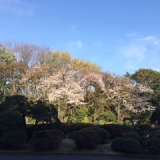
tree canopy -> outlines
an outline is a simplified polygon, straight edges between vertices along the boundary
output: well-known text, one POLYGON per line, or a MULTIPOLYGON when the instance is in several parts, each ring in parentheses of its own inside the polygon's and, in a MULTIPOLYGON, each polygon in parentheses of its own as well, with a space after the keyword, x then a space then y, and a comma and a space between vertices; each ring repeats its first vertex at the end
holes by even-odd
POLYGON ((128 73, 124 76, 119 76, 106 72, 102 72, 100 66, 97 65, 88 61, 72 58, 69 52, 53 51, 48 47, 35 45, 26 43, 11 43, 10 45, 6 44, 3 44, 0 49, 0 82, 1 110, 8 109, 19 111, 24 119, 28 115, 35 119, 37 124, 41 121, 47 121, 46 117, 50 117, 57 115, 60 120, 66 122, 76 117, 80 122, 85 116, 86 122, 94 122, 97 118, 101 119, 104 123, 110 122, 112 118, 115 121, 123 121, 127 118, 133 119, 134 118, 141 118, 152 113, 155 108, 152 106, 159 107, 160 103, 159 101, 160 95, 160 73, 149 69, 140 69, 133 74, 128 73))

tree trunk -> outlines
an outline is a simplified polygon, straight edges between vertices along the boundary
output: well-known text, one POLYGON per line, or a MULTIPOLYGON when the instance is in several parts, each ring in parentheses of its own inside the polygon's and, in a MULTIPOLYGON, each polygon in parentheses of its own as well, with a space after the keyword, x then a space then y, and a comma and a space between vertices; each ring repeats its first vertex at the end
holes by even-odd
POLYGON ((118 103, 117 108, 117 119, 119 123, 120 120, 120 103, 118 103))
POLYGON ((16 88, 14 80, 12 80, 12 88, 11 93, 13 96, 16 92, 16 88))

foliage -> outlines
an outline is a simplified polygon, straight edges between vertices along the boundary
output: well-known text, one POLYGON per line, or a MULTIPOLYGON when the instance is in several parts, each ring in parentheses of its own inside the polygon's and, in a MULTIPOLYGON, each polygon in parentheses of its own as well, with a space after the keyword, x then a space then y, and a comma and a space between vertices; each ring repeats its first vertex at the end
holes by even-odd
POLYGON ((62 126, 64 133, 69 134, 75 131, 77 131, 81 129, 89 127, 93 127, 93 124, 89 124, 85 123, 84 124, 82 123, 78 123, 68 124, 64 124, 63 122, 62 126))
POLYGON ((95 127, 97 126, 93 127, 87 127, 83 129, 79 130, 82 131, 83 130, 90 131, 88 130, 96 132, 99 136, 101 140, 100 143, 106 143, 106 142, 110 137, 110 133, 106 130, 100 127, 95 127))
POLYGON ((16 57, 13 53, 9 52, 6 48, 0 46, 0 76, 2 76, 9 85, 10 83, 10 88, 11 94, 14 94, 18 92, 19 86, 18 88, 19 84, 19 79, 21 78, 21 74, 24 74, 26 68, 27 68, 25 64, 20 61, 16 61, 16 57))
POLYGON ((51 124, 38 124, 36 128, 36 131, 51 130, 50 129, 52 130, 55 129, 62 130, 62 126, 61 122, 57 119, 57 122, 55 122, 51 124))
POLYGON ((24 144, 26 143, 26 132, 25 134, 24 130, 23 130, 17 129, 19 130, 16 130, 8 132, 4 132, 1 137, 0 140, 0 147, 6 149, 12 149, 19 148, 24 144))
POLYGON ((108 111, 108 112, 102 115, 99 115, 98 119, 99 119, 100 124, 104 124, 108 122, 116 122, 117 117, 116 117, 115 113, 111 112, 113 111, 108 111), (103 120, 104 123, 102 123, 103 120))
POLYGON ((79 130, 81 131, 76 131, 71 133, 69 136, 69 138, 73 139, 78 148, 83 149, 93 149, 99 144, 101 140, 98 134, 96 134, 98 133, 92 130, 79 130))
POLYGON ((50 133, 51 133, 55 136, 59 137, 63 139, 66 137, 65 133, 63 131, 56 129, 49 129, 45 130, 42 130, 35 133, 34 138, 43 138, 45 134, 49 132, 50 133))
POLYGON ((150 139, 143 142, 143 147, 146 152, 153 153, 160 153, 160 139, 154 137, 150 139))
POLYGON ((1 113, 0 114, 0 145, 1 147, 6 149, 11 148, 15 148, 19 147, 25 143, 26 139, 26 133, 24 129, 23 120, 19 112, 15 111, 5 111, 1 113))
POLYGON ((142 140, 141 137, 138 133, 134 132, 128 132, 124 134, 123 137, 124 138, 131 138, 136 140, 140 142, 141 144, 142 140))
POLYGON ((1 44, 0 46, 0 62, 3 62, 10 63, 15 60, 15 56, 12 54, 8 52, 7 52, 5 48, 2 48, 1 44))
POLYGON ((31 137, 34 135, 35 131, 35 126, 33 124, 29 125, 27 124, 26 128, 27 138, 27 142, 30 141, 31 137))
POLYGON ((132 138, 127 138, 125 139, 124 140, 123 145, 122 149, 123 147, 123 152, 130 153, 140 153, 142 149, 142 147, 139 141, 136 140, 132 138))
POLYGON ((4 133, 9 132, 11 132, 16 130, 19 129, 24 129, 23 122, 22 118, 19 112, 13 111, 5 111, 1 113, 0 116, 0 138, 4 133))
POLYGON ((133 130, 132 129, 130 126, 117 124, 105 124, 107 125, 103 125, 102 128, 106 129, 110 134, 110 135, 112 139, 116 137, 122 137, 124 134, 125 133, 133 130))
POLYGON ((117 137, 113 139, 111 145, 112 150, 120 152, 123 151, 124 138, 120 137, 117 137))
POLYGON ((141 68, 132 75, 132 79, 136 80, 136 82, 143 84, 146 86, 151 87, 153 89, 158 89, 156 88, 159 83, 160 73, 156 71, 149 69, 145 69, 141 68))
POLYGON ((7 96, 4 101, 0 106, 4 111, 7 110, 18 111, 20 114, 21 112, 21 114, 23 121, 24 126, 26 125, 25 121, 25 117, 30 114, 30 105, 28 101, 28 98, 24 96, 20 95, 14 95, 12 96, 7 96))
POLYGON ((152 128, 149 124, 142 124, 144 125, 139 125, 138 128, 137 132, 141 137, 142 141, 147 140, 149 137, 150 139, 152 128))
MULTIPOLYGON (((120 76, 105 72, 101 72, 101 68, 97 65, 87 61, 73 58, 68 52, 54 51, 54 52, 48 47, 25 43, 19 43, 11 42, 8 46, 4 44, 0 49, 0 96, 4 101, 0 107, 0 111, 8 109, 21 112, 22 117, 25 125, 25 117, 31 117, 35 119, 36 126, 39 123, 51 123, 52 119, 56 121, 54 116, 57 116, 61 122, 76 123, 93 123, 97 117, 101 125, 108 123, 119 122, 123 122, 126 118, 130 119, 137 114, 137 110, 139 113, 138 118, 144 123, 148 124, 153 108, 152 106, 159 106, 160 90, 160 73, 152 70, 141 69, 132 74, 127 73, 126 76, 120 76), (35 102, 33 103, 27 101, 32 99, 35 102), (53 102, 55 106, 50 105, 53 102), (57 111, 55 109, 56 105, 57 111)), ((154 112, 151 118, 152 121, 159 120, 159 113, 154 112)), ((112 133, 111 137, 117 136, 122 136, 123 130, 114 129, 120 131, 119 133, 112 133)))
POLYGON ((149 87, 154 90, 155 93, 153 99, 152 97, 152 101, 153 105, 158 106, 160 106, 158 99, 159 99, 160 95, 160 72, 155 71, 150 69, 139 69, 139 70, 135 72, 132 76, 132 79, 136 81, 137 83, 142 84, 148 87, 149 87))
POLYGON ((89 118, 87 114, 87 111, 88 109, 84 107, 83 108, 77 109, 75 113, 69 116, 68 121, 68 123, 88 123, 89 122, 89 118))
POLYGON ((74 69, 77 69, 85 71, 100 71, 100 66, 98 66, 95 64, 91 63, 88 61, 86 61, 78 59, 73 59, 71 62, 72 65, 74 69))
POLYGON ((40 131, 35 134, 32 138, 30 143, 33 150, 38 151, 52 150, 57 148, 59 143, 60 143, 61 140, 65 138, 65 134, 61 131, 57 130, 42 130, 44 131, 40 131))
POLYGON ((150 132, 150 137, 154 137, 160 139, 160 130, 158 129, 159 130, 154 130, 150 132))
POLYGON ((36 120, 36 126, 40 121, 43 122, 52 123, 53 120, 53 122, 57 119, 58 115, 57 109, 56 109, 54 105, 50 104, 48 104, 40 100, 37 100, 39 101, 35 101, 37 102, 32 104, 31 113, 31 117, 36 120))
POLYGON ((146 112, 142 112, 139 117, 140 122, 144 123, 142 124, 146 124, 150 123, 151 115, 152 117, 152 112, 150 111, 144 111, 146 112))
POLYGON ((10 87, 10 83, 9 85, 6 80, 3 76, 2 77, 0 73, 0 102, 3 100, 4 96, 5 96, 9 95, 11 86, 10 87))
POLYGON ((154 123, 157 121, 159 121, 160 123, 160 108, 156 108, 156 109, 153 113, 150 119, 151 119, 151 122, 154 123))
POLYGON ((145 131, 143 130, 147 131, 151 131, 152 130, 152 126, 151 128, 150 124, 144 124, 139 126, 139 130, 145 131))
POLYGON ((136 140, 131 138, 127 138, 117 137, 114 139, 113 140, 111 146, 111 148, 115 151, 130 153, 137 153, 141 152, 142 148, 140 143, 136 140))

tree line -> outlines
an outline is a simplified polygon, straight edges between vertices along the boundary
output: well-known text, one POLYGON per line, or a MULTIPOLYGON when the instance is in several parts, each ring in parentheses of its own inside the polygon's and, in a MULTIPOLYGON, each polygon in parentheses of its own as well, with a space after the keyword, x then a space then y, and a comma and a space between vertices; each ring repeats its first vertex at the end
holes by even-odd
POLYGON ((33 118, 38 123, 41 121, 47 121, 48 113, 52 112, 52 108, 56 108, 58 112, 57 115, 61 122, 76 123, 93 123, 97 118, 102 124, 112 122, 131 122, 134 118, 144 123, 148 123, 151 121, 159 120, 159 108, 160 104, 159 100, 160 96, 160 73, 150 69, 140 69, 133 74, 127 73, 123 76, 116 75, 108 72, 102 72, 100 66, 84 60, 72 58, 69 52, 53 51, 48 47, 25 43, 11 42, 6 43, 1 43, 0 48, 0 100, 1 106, 4 106, 4 102, 7 102, 7 98, 18 96, 25 100, 27 105, 20 105, 20 108, 27 109, 28 106, 32 106, 32 112, 37 114, 24 114, 25 118, 29 116, 33 118), (36 107, 42 111, 37 112, 36 107), (45 114, 40 114, 45 110, 45 114), (37 116, 46 118, 37 118, 37 116))

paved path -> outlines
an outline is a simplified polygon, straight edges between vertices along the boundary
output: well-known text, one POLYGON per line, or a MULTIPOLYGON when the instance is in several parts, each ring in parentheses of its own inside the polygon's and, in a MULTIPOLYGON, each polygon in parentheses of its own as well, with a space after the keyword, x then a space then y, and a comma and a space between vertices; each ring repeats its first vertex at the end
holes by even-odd
POLYGON ((160 158, 159 158, 155 156, 155 158, 147 157, 138 157, 129 155, 125 156, 113 155, 87 155, 69 154, 61 154, 39 153, 0 153, 0 160, 154 160, 158 159, 160 160, 160 158))

